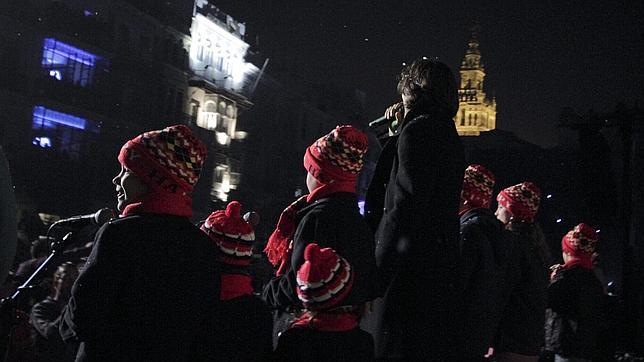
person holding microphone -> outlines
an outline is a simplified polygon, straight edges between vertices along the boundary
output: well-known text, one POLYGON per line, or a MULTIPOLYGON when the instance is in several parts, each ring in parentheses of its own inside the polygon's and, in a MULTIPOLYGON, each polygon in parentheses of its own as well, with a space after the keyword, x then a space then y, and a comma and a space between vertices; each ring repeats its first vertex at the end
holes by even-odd
POLYGON ((448 66, 436 59, 423 58, 415 61, 401 72, 398 85, 401 101, 389 107, 385 113, 391 135, 386 141, 366 196, 365 217, 375 234, 376 252, 381 298, 374 303, 374 312, 368 318, 375 340, 377 358, 400 358, 404 360, 454 360, 461 348, 457 337, 459 309, 458 302, 459 217, 458 212, 465 163, 463 149, 452 118, 457 112, 459 103, 455 78, 448 66))

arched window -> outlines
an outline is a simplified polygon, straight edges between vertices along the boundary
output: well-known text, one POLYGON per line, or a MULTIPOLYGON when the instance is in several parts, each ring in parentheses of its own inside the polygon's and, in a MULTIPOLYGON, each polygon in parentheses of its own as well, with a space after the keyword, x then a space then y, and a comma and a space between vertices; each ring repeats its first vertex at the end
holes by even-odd
POLYGON ((217 113, 217 104, 211 100, 207 100, 204 105, 202 114, 200 118, 199 117, 197 122, 198 126, 206 129, 213 130, 217 127, 217 121, 219 117, 217 113))

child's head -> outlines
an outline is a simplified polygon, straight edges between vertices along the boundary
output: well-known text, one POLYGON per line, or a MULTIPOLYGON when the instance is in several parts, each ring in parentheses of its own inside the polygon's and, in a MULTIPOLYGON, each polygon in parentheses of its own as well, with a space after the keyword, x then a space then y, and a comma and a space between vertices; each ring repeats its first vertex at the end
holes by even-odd
POLYGON ((305 308, 312 311, 331 309, 340 305, 350 292, 353 284, 354 274, 351 265, 331 248, 321 248, 317 243, 313 243, 306 246, 304 253, 304 262, 297 272, 297 293, 300 300, 305 308))
POLYGON ((218 247, 220 252, 218 260, 224 263, 237 266, 246 266, 250 265, 255 237, 253 226, 240 215, 241 205, 238 201, 231 201, 227 206, 225 210, 221 210, 211 213, 204 223, 201 228, 215 243, 218 247))
POLYGON ((146 132, 127 142, 122 148, 118 157, 122 167, 122 172, 113 181, 118 188, 128 187, 121 182, 123 173, 130 173, 136 181, 136 187, 138 200, 119 200, 119 212, 129 204, 139 201, 148 192, 174 194, 189 196, 198 180, 207 152, 206 148, 202 142, 192 134, 190 128, 184 125, 174 125, 161 130, 146 132))
POLYGON ((482 165, 474 164, 468 166, 465 171, 464 176, 463 186, 461 194, 461 201, 463 205, 475 208, 489 208, 493 193, 495 178, 493 174, 482 165))
POLYGON ((311 188, 320 184, 327 184, 335 182, 355 182, 364 164, 363 158, 367 151, 368 145, 368 138, 363 132, 349 125, 338 126, 328 134, 315 141, 306 151, 304 157, 304 166, 308 173, 307 185, 312 192, 311 188))
POLYGON ((530 182, 524 182, 508 187, 500 192, 497 197, 498 207, 495 214, 500 221, 507 225, 512 221, 530 224, 534 222, 540 203, 540 191, 537 186, 530 182))
POLYGON ((576 226, 563 237, 561 242, 563 257, 565 262, 574 259, 582 259, 586 260, 590 263, 592 263, 592 258, 598 239, 597 231, 587 224, 581 223, 576 226))

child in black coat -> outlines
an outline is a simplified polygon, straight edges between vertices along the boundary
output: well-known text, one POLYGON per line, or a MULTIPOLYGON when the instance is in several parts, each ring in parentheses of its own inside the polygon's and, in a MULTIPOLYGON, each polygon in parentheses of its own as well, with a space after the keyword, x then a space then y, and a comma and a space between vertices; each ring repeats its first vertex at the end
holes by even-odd
POLYGON ((304 254, 304 262, 297 272, 297 295, 305 309, 301 315, 292 323, 291 327, 280 335, 275 353, 275 360, 299 361, 304 360, 337 361, 368 361, 374 359, 374 348, 372 336, 358 327, 360 313, 354 308, 342 305, 353 285, 355 274, 350 264, 330 248, 320 248, 315 242, 307 245, 304 254))
POLYGON ((215 243, 219 250, 218 260, 222 269, 221 283, 219 323, 216 333, 217 355, 221 360, 232 361, 259 361, 268 359, 272 350, 272 316, 268 308, 262 300, 253 294, 252 278, 249 268, 253 252, 253 243, 255 239, 253 225, 242 218, 240 214, 241 204, 235 200, 227 205, 226 210, 215 211, 207 218, 201 228, 211 239, 215 243))

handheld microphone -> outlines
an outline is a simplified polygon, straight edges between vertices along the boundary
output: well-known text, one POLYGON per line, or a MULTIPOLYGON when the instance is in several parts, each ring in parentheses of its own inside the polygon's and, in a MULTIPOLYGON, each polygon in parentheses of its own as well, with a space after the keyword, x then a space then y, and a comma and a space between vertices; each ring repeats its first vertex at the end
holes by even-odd
POLYGON ((378 128, 383 125, 391 121, 384 116, 381 117, 376 119, 369 123, 368 126, 369 128, 374 129, 378 128))
POLYGON ((116 217, 115 212, 111 209, 107 208, 103 208, 92 214, 82 215, 72 217, 55 222, 51 227, 55 226, 76 229, 92 224, 97 225, 102 225, 107 222, 116 217))

